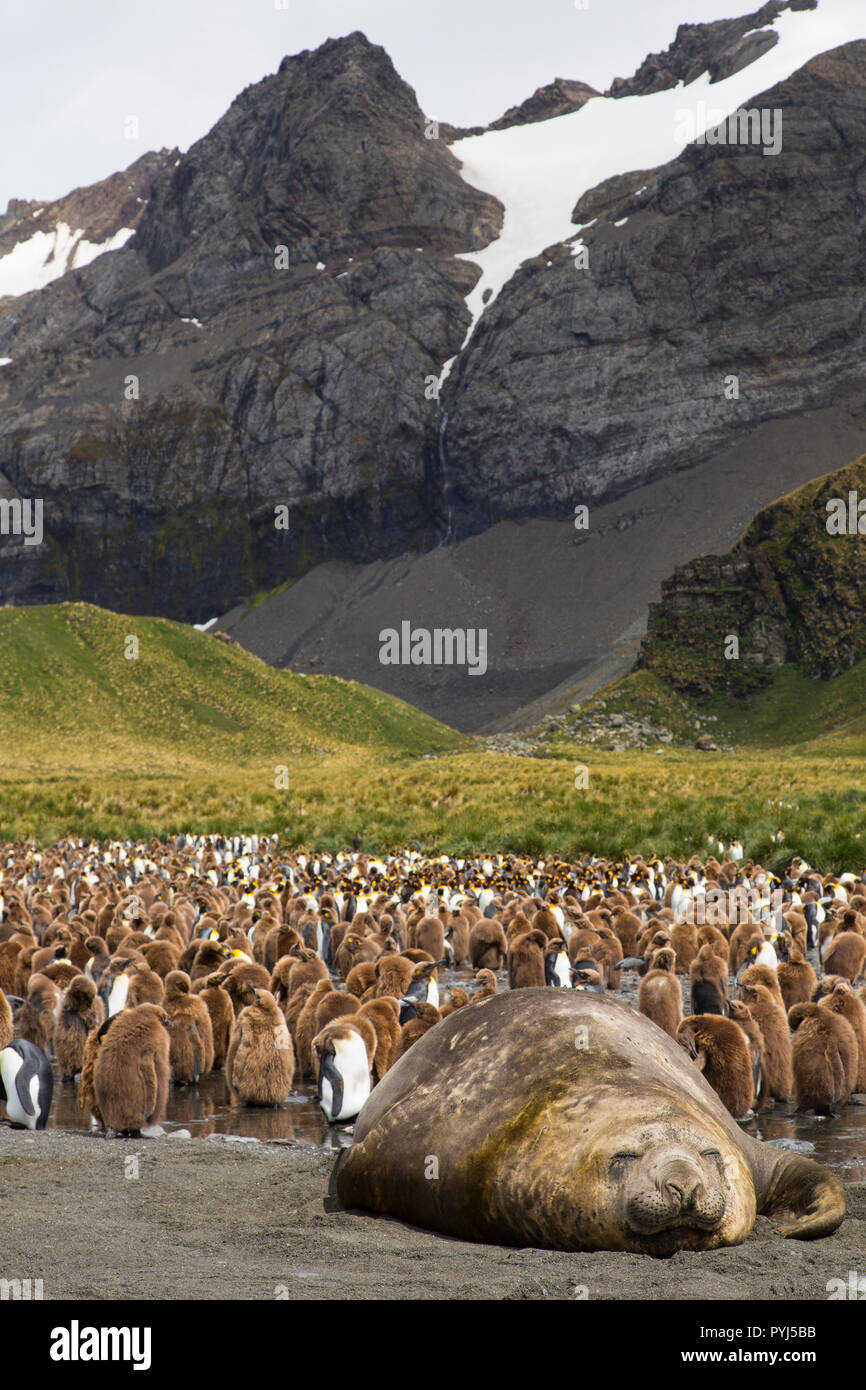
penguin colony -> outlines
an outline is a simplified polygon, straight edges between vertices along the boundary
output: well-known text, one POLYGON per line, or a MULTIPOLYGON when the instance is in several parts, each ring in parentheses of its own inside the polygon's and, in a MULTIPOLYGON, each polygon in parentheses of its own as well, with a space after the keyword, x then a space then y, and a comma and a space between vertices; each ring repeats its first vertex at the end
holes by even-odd
POLYGON ((179 836, 162 843, 67 841, 43 850, 24 843, 0 847, 0 1093, 9 1123, 35 1130, 46 1126, 55 1076, 77 1084, 78 1104, 105 1133, 144 1134, 164 1117, 170 1087, 193 1086, 215 1068, 224 1068, 234 1105, 282 1106, 298 1081, 314 1082, 328 1123, 351 1122, 386 1072, 440 1019, 505 988, 543 987, 618 992, 624 971, 639 972, 637 1008, 683 1047, 736 1119, 780 1103, 827 1116, 866 1089, 866 875, 823 876, 796 858, 781 880, 738 856, 583 861, 498 855, 431 858, 412 848, 377 857, 354 850, 331 854, 278 853, 276 838, 179 836), (472 967, 472 990, 440 984, 442 967, 472 967), (686 979, 692 1012, 683 1009, 686 979))

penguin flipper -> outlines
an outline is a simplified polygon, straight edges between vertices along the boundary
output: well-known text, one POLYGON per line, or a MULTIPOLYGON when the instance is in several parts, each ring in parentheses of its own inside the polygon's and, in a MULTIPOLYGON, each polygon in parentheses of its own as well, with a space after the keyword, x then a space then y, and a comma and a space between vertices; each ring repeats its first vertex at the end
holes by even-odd
POLYGON ((19 1053, 22 1057, 22 1064, 15 1077, 15 1089, 20 1104, 25 1114, 29 1116, 34 1116, 36 1112, 30 1091, 30 1082, 38 1073, 38 1067, 35 1059, 25 1053, 19 1053))

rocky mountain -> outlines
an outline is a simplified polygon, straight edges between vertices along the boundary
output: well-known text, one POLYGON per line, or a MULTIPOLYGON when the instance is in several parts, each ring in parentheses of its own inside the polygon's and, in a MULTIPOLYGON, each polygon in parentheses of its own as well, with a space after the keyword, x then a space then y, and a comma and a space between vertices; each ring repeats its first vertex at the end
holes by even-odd
POLYGON ((10 489, 44 499, 46 543, 26 549, 10 537, 0 552, 0 586, 7 601, 49 601, 73 594, 134 611, 151 610, 189 619, 210 616, 239 595, 335 553, 368 555, 430 536, 437 505, 435 404, 425 397, 425 382, 459 346, 470 318, 463 299, 479 272, 454 254, 489 242, 499 232, 502 210, 492 197, 467 185, 444 142, 425 139, 425 117, 385 52, 357 33, 284 61, 277 73, 243 92, 212 131, 157 177, 136 235, 126 246, 15 305, 0 323, 0 396, 3 406, 0 470, 10 489), (274 523, 277 507, 291 508, 291 545, 274 523))
POLYGON ((759 512, 733 548, 724 555, 705 555, 679 567, 661 586, 661 602, 650 606, 648 630, 640 649, 637 666, 649 669, 678 689, 706 693, 721 690, 742 696, 766 683, 776 668, 794 662, 813 679, 830 680, 866 657, 866 557, 861 536, 866 533, 866 459, 865 455, 849 465, 812 481, 759 512))
POLYGON ((5 214, 0 215, 0 315, 11 306, 3 301, 42 288, 71 270, 84 267, 106 251, 118 249, 133 235, 147 206, 155 176, 178 159, 178 150, 164 150, 143 155, 123 171, 52 201, 31 201, 10 198, 5 214))
POLYGON ((457 127, 443 122, 439 122, 439 137, 450 143, 472 136, 547 120, 579 110, 589 99, 600 94, 596 89, 583 82, 556 77, 552 82, 539 88, 528 98, 521 103, 511 107, 500 117, 485 126, 467 127, 457 127))
POLYGON ((786 81, 754 97, 752 107, 782 111, 783 150, 774 158, 752 144, 688 144, 677 159, 657 169, 612 179, 587 193, 573 208, 589 267, 577 269, 575 243, 554 245, 522 264, 484 314, 448 378, 442 400, 448 413, 447 454, 455 481, 453 506, 474 529, 494 517, 570 507, 624 492, 662 472, 689 467, 758 422, 828 405, 862 380, 865 255, 862 172, 854 151, 866 141, 866 42, 859 41, 814 59, 786 81))
MULTIPOLYGON (((715 25, 681 27, 671 48, 603 98, 578 81, 558 79, 476 136, 431 124, 385 52, 357 33, 284 60, 278 72, 243 91, 214 129, 182 156, 160 154, 135 234, 124 245, 0 311, 0 495, 44 499, 44 544, 0 535, 0 593, 6 602, 52 602, 76 596, 119 609, 204 621, 264 589, 291 585, 247 619, 239 608, 227 624, 277 662, 340 671, 358 647, 376 675, 377 621, 411 595, 414 622, 455 599, 440 621, 464 627, 500 610, 504 585, 519 582, 515 614, 499 619, 496 662, 468 696, 465 672, 430 672, 419 703, 471 728, 568 682, 620 640, 633 651, 654 586, 712 529, 728 545, 755 509, 815 473, 815 453, 784 447, 764 464, 759 449, 805 419, 834 418, 833 463, 858 453, 863 387, 864 188, 858 153, 866 141, 866 43, 844 0, 833 0, 809 52, 812 0, 796 0, 715 25), (775 112, 780 145, 687 140, 678 120, 710 91, 726 112, 748 105, 775 112), (722 457, 735 458, 713 516, 703 513, 707 471, 722 457), (554 563, 544 541, 524 547, 530 518, 537 534, 559 526, 570 546, 554 563), (586 543, 571 546, 575 504, 594 509, 586 543), (607 507, 602 560, 592 527, 607 507), (585 632, 561 608, 585 604, 585 632), (643 488, 660 489, 646 512, 635 498, 643 488), (619 531, 637 517, 631 556, 619 531), (653 563, 642 576, 633 559, 640 547, 653 563), (674 85, 709 74, 712 87, 674 85)), ((409 700, 418 694, 402 668, 378 677, 409 700)))
POLYGON ((630 79, 615 78, 607 94, 618 98, 634 95, 646 95, 671 88, 682 82, 686 87, 706 72, 711 83, 719 82, 748 66, 778 42, 778 34, 769 26, 786 10, 794 11, 815 10, 819 0, 769 0, 760 9, 746 16, 700 24, 680 24, 674 41, 664 53, 649 55, 630 79))

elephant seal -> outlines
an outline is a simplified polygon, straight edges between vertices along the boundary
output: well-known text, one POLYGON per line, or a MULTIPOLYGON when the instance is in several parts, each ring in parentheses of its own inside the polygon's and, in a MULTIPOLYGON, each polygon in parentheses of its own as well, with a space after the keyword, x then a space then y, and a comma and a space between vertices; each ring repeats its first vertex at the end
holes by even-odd
POLYGON ((780 1234, 807 1239, 830 1234, 845 1216, 842 1184, 812 1161, 763 1145, 742 1132, 686 1053, 656 1025, 625 1004, 594 993, 528 988, 493 996, 454 1013, 422 1037, 371 1093, 356 1122, 353 1145, 340 1155, 331 1187, 343 1209, 361 1208, 393 1216, 447 1235, 481 1242, 572 1250, 621 1250, 660 1256, 741 1243, 749 1235, 757 1212, 778 1217, 780 1234))

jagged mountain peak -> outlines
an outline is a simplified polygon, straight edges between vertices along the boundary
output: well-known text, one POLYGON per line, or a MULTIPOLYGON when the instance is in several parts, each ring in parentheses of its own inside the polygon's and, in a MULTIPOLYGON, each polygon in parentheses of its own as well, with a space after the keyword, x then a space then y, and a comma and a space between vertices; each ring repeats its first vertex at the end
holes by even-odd
POLYGON ((649 55, 630 79, 614 78, 607 95, 618 98, 636 95, 647 95, 672 88, 681 82, 686 87, 707 72, 711 84, 722 81, 752 64, 778 42, 778 33, 770 26, 786 11, 796 12, 817 9, 819 0, 770 0, 757 10, 742 17, 694 24, 679 24, 674 40, 664 52, 649 55))

